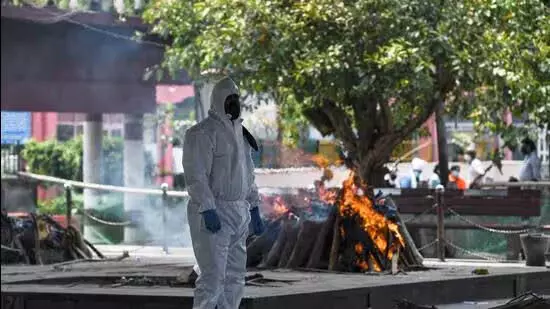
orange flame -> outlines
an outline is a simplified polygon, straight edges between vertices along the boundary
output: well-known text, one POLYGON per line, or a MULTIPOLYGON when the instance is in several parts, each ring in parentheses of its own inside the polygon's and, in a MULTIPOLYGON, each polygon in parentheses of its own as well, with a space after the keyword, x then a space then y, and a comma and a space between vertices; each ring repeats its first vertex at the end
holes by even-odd
POLYGON ((331 190, 326 189, 325 182, 332 180, 334 176, 334 172, 329 168, 331 162, 325 157, 321 155, 313 155, 312 159, 319 167, 323 169, 323 173, 320 180, 315 182, 315 186, 319 199, 324 202, 328 204, 335 204, 337 197, 337 193, 331 190))
POLYGON ((312 156, 312 161, 319 167, 324 169, 328 167, 330 163, 330 161, 325 157, 321 155, 316 155, 312 156))
MULTIPOLYGON (((390 259, 399 246, 404 246, 404 241, 402 236, 399 232, 398 225, 388 219, 383 215, 374 209, 372 201, 367 197, 358 194, 359 189, 355 184, 355 174, 352 172, 348 178, 343 182, 342 194, 339 206, 340 215, 345 216, 358 215, 361 219, 362 228, 371 238, 379 252, 384 254, 388 252, 387 259, 390 259), (388 232, 392 233, 395 239, 392 243, 388 243, 386 236, 388 232)), ((363 254, 363 246, 360 242, 355 245, 355 252, 359 255, 356 265, 364 270, 369 270, 369 263, 365 260, 370 258, 370 262, 375 271, 380 271, 382 266, 376 263, 374 258, 370 253, 368 257, 359 256, 363 254)))

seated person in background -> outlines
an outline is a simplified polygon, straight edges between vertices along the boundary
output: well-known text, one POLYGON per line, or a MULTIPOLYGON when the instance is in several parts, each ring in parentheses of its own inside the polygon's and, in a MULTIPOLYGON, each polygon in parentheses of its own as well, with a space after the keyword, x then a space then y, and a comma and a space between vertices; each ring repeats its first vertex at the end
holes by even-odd
POLYGON ((427 164, 424 160, 414 157, 411 163, 411 169, 408 174, 403 175, 400 179, 398 185, 399 183, 399 188, 408 189, 415 189, 420 187, 421 183, 421 176, 423 169, 427 164))
POLYGON ((451 189, 465 190, 467 188, 466 185, 466 181, 462 178, 460 176, 460 167, 457 165, 453 165, 450 170, 448 187, 451 189))
POLYGON ((433 173, 430 177, 429 182, 429 188, 433 188, 432 189, 437 187, 437 185, 441 184, 440 171, 438 163, 434 168, 433 173))

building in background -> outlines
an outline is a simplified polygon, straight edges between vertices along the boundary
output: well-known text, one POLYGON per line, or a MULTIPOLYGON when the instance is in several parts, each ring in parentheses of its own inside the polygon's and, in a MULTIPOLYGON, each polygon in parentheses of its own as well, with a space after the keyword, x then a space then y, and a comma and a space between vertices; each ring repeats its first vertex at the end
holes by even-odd
MULTIPOLYGON (((61 142, 67 141, 83 134, 83 128, 86 115, 81 113, 30 112, 8 112, 2 111, 2 144, 20 144, 29 139, 40 141, 55 139, 61 142)), ((172 167, 171 144, 167 143, 164 157, 160 159, 160 137, 158 119, 155 114, 145 114, 143 124, 144 132, 143 136, 145 149, 153 164, 157 165, 156 171, 163 170, 163 166, 172 167)), ((179 105, 178 111, 193 110, 192 101, 194 94, 193 87, 189 85, 161 85, 156 87, 156 100, 158 105, 170 104, 179 105)), ((124 113, 102 114, 104 136, 123 138, 124 134, 124 113)), ((167 174, 163 181, 172 182, 171 176, 167 174)))
MULTIPOLYGON (((260 153, 254 154, 255 163, 261 168, 300 166, 311 164, 308 160, 291 160, 281 165, 275 163, 282 154, 276 149, 281 147, 277 142, 277 107, 272 103, 262 105, 253 111, 243 112, 245 124, 257 138, 262 146, 260 153)), ((172 170, 177 162, 173 162, 172 146, 169 140, 163 141, 161 136, 183 136, 183 132, 172 132, 169 125, 164 128, 159 127, 158 114, 145 114, 143 124, 144 131, 143 138, 148 160, 153 165, 151 173, 156 176, 156 185, 162 182, 173 183, 172 170)), ((84 114, 74 113, 33 112, 28 114, 30 128, 26 134, 38 141, 53 139, 60 141, 67 141, 83 133, 84 114)), ((193 85, 176 86, 162 85, 157 87, 156 101, 159 107, 167 104, 175 104, 174 117, 183 120, 194 116, 195 109, 193 85)), ((404 142, 394 153, 392 160, 416 147, 422 146, 412 155, 429 162, 436 162, 438 157, 436 123, 432 116, 424 126, 425 134, 404 142)), ((473 140, 475 133, 472 122, 464 119, 447 118, 446 124, 449 146, 449 160, 453 162, 460 161, 460 150, 466 148, 457 141, 464 138, 473 140)), ((332 136, 324 137, 314 128, 310 127, 305 138, 307 142, 300 145, 303 151, 293 156, 305 156, 313 154, 321 154, 330 159, 336 159, 338 146, 332 136)), ((124 137, 124 114, 103 114, 103 136, 124 137)), ((500 146, 502 141, 499 137, 489 135, 484 138, 475 140, 476 149, 481 160, 488 160, 494 148, 500 146)), ((539 153, 543 162, 543 172, 548 173, 548 129, 540 132, 538 141, 539 153)), ((517 151, 506 151, 506 160, 522 160, 521 152, 517 151)), ((510 123, 517 126, 523 125, 522 120, 510 118, 510 123)), ((2 121, 4 131, 4 124, 9 122, 2 121)))

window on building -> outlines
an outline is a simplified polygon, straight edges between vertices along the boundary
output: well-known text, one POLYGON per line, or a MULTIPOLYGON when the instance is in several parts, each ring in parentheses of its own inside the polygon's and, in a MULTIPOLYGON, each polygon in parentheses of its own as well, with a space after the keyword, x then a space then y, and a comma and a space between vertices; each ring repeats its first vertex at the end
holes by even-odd
POLYGON ((74 128, 72 125, 60 124, 61 125, 57 125, 57 130, 56 134, 58 142, 59 141, 67 141, 73 138, 74 136, 74 128))
POLYGON ((57 129, 56 134, 58 142, 59 141, 67 141, 76 137, 83 134, 83 126, 79 124, 74 125, 72 124, 63 124, 63 123, 57 125, 57 129))
MULTIPOLYGON (((83 127, 85 119, 85 114, 65 113, 58 113, 57 138, 60 141, 66 141, 83 134, 83 127)), ((103 132, 104 136, 117 137, 123 137, 123 114, 103 114, 103 132)))
POLYGON ((110 135, 113 137, 122 137, 122 130, 120 129, 114 129, 110 131, 110 135))

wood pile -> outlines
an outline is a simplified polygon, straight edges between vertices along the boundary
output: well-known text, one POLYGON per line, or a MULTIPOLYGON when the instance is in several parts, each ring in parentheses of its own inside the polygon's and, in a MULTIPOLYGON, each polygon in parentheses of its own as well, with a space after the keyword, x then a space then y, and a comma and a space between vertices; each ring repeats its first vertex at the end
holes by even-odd
POLYGON ((64 227, 47 215, 37 215, 30 213, 22 217, 11 217, 2 211, 2 243, 1 260, 2 264, 27 264, 31 265, 50 264, 76 260, 88 260, 95 257, 103 259, 104 257, 93 245, 84 239, 79 231, 73 226, 64 227))
POLYGON ((386 220, 397 226, 398 233, 393 233, 387 228, 382 243, 390 244, 381 251, 380 240, 376 243, 366 230, 363 218, 356 214, 350 214, 343 212, 340 204, 344 201, 340 198, 333 204, 317 199, 311 199, 310 204, 325 207, 327 215, 312 219, 302 210, 290 207, 284 212, 267 224, 266 232, 249 240, 247 247, 249 267, 268 268, 310 269, 353 272, 381 271, 394 273, 398 271, 422 267, 423 259, 395 208, 391 198, 381 198, 377 199, 378 212, 386 216, 386 220), (389 211, 391 207, 391 216, 387 216, 389 211))

